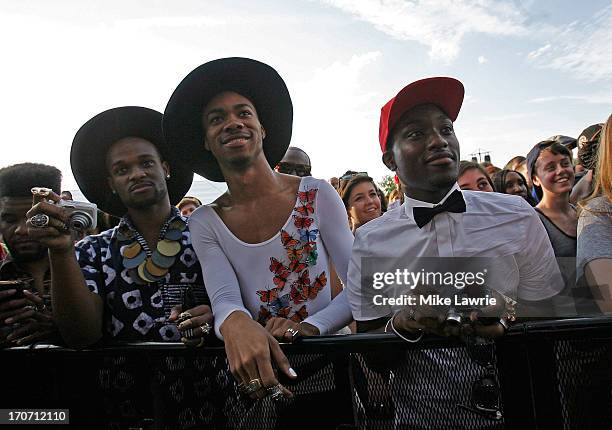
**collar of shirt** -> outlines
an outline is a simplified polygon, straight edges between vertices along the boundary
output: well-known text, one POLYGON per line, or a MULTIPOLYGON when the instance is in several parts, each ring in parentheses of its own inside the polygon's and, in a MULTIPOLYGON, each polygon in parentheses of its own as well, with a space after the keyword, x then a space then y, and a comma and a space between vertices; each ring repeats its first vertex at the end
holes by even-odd
MULTIPOLYGON (((433 207, 444 203, 452 193, 456 190, 462 192, 458 184, 459 183, 455 183, 443 198, 436 204, 431 203, 418 200, 410 198, 406 194, 405 200, 402 206, 403 214, 414 222, 413 209, 416 207, 420 207, 433 208, 433 207)), ((445 214, 455 221, 459 222, 464 214, 460 213, 455 213, 449 212, 445 214)), ((439 213, 431 222, 423 226, 424 231, 430 231, 434 224, 434 220, 439 217, 439 213)))

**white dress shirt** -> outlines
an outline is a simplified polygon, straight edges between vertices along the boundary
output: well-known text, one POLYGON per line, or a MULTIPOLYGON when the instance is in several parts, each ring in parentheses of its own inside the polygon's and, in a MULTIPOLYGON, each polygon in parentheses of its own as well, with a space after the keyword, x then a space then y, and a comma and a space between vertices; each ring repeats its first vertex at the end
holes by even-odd
POLYGON ((349 268, 347 293, 354 319, 359 321, 370 320, 387 316, 391 310, 382 306, 375 306, 365 298, 371 296, 372 285, 362 281, 362 265, 364 257, 376 257, 393 261, 400 261, 415 271, 421 270, 416 259, 422 257, 485 257, 494 258, 496 269, 503 281, 497 290, 506 295, 526 301, 537 301, 552 297, 563 289, 563 281, 554 257, 554 253, 545 230, 533 208, 521 197, 497 193, 461 191, 456 183, 439 204, 444 202, 454 190, 460 190, 466 203, 466 213, 443 212, 434 216, 431 222, 419 229, 413 217, 413 207, 433 207, 437 205, 406 197, 404 204, 357 229, 349 268))

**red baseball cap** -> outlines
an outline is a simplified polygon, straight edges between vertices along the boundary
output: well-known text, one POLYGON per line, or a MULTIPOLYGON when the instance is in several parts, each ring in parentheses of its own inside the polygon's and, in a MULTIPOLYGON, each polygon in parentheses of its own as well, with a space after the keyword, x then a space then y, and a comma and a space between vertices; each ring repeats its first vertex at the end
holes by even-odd
POLYGON ((382 151, 385 152, 387 144, 387 140, 391 131, 404 113, 412 108, 422 104, 434 104, 440 107, 448 116, 453 122, 456 120, 462 104, 464 96, 464 86, 459 80, 448 77, 434 77, 424 79, 411 83, 405 87, 393 98, 382 107, 379 128, 379 140, 382 151))

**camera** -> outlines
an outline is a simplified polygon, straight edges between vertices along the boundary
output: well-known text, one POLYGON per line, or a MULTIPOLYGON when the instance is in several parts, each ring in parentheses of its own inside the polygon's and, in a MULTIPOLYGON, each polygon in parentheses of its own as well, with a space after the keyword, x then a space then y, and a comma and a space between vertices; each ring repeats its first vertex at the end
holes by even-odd
POLYGON ((97 225, 97 207, 95 204, 70 200, 61 200, 56 204, 66 209, 69 215, 69 219, 67 227, 71 230, 80 231, 84 231, 95 228, 97 225))

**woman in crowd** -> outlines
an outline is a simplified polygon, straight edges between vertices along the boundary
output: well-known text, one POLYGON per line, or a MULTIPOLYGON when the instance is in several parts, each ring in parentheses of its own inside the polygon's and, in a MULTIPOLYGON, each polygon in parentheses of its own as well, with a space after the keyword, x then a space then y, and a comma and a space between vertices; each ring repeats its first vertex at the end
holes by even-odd
POLYGON ((348 180, 340 191, 340 194, 346 208, 351 228, 353 232, 362 225, 382 215, 381 200, 376 185, 371 177, 365 174, 357 174, 348 180))
POLYGON ((469 190, 476 191, 493 192, 494 190, 493 184, 488 174, 482 166, 478 163, 466 161, 461 161, 459 167, 458 180, 457 182, 462 190, 469 190))
POLYGON ((540 200, 535 193, 533 187, 531 180, 531 178, 528 173, 527 162, 526 157, 522 156, 516 156, 509 160, 504 169, 507 170, 511 170, 519 172, 526 180, 526 184, 528 193, 536 203, 540 200))
POLYGON ((524 176, 520 172, 507 169, 505 169, 493 175, 492 180, 495 191, 501 193, 515 195, 522 197, 533 206, 535 206, 536 202, 529 193, 527 187, 527 182, 524 176))
POLYGON ((542 197, 536 208, 550 238, 556 257, 576 257, 576 235, 577 217, 576 208, 568 202, 574 181, 574 173, 571 153, 564 145, 549 140, 538 143, 534 146, 527 156, 529 173, 537 193, 542 197))
POLYGON ((594 190, 590 197, 580 204, 580 212, 577 230, 578 235, 577 252, 577 280, 580 285, 588 285, 592 289, 594 297, 598 300, 600 310, 608 315, 612 313, 612 194, 612 114, 606 122, 602 131, 595 170, 594 183, 594 190))

